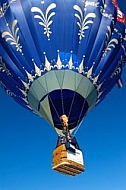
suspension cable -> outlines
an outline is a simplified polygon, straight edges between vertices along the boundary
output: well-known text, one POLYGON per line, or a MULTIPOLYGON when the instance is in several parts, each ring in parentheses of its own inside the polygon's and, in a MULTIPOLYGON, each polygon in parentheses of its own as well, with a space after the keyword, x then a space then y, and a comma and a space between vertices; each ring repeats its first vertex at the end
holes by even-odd
MULTIPOLYGON (((69 111, 68 118, 70 115, 74 103, 75 96, 78 88, 79 88, 79 86, 82 80, 83 80, 83 78, 80 80, 79 85, 77 87, 75 86, 74 95, 73 95, 72 103, 71 103, 70 110, 69 111)), ((75 73, 76 74, 76 73, 75 73)), ((76 75, 75 76, 76 76, 76 75)))
MULTIPOLYGON (((75 129, 73 137, 74 135, 75 137, 75 135, 79 129, 82 123, 83 119, 82 119, 81 123, 80 121, 82 112, 86 101, 85 102, 85 98, 83 104, 83 105, 78 119, 77 124, 78 127, 75 129), (79 122, 80 122, 80 123, 79 124, 79 122)), ((86 95, 86 97, 89 91, 89 88, 90 84, 89 82, 88 89, 86 95)))
MULTIPOLYGON (((46 76, 44 74, 45 78, 45 81, 48 94, 48 99, 50 100, 53 107, 55 111, 57 116, 59 119, 61 123, 61 125, 63 125, 60 119, 60 116, 53 102, 53 101, 50 96, 48 88, 46 76)), ((54 128, 56 128, 55 125, 54 128)))

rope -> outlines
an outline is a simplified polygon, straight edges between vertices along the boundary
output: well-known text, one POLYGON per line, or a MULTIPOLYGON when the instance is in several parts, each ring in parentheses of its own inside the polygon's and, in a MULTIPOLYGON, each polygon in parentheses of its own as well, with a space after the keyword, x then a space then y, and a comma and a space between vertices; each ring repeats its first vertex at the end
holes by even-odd
MULTIPOLYGON (((81 125, 83 120, 80 122, 80 125, 79 123, 81 116, 85 103, 85 98, 83 104, 83 105, 78 119, 77 124, 78 127, 76 128, 74 132, 74 137, 75 135, 79 129, 81 125)), ((86 95, 86 97, 89 91, 89 86, 88 84, 88 89, 86 95)))
MULTIPOLYGON (((49 100, 50 100, 53 107, 55 111, 57 116, 58 116, 58 117, 61 122, 60 118, 60 115, 59 115, 57 110, 54 104, 52 99, 51 98, 49 94, 47 82, 46 75, 44 75, 45 79, 46 87, 48 95, 49 100)), ((54 128, 56 128, 55 125, 54 128)), ((62 126, 62 121, 61 124, 62 126)))
POLYGON ((65 114, 64 111, 64 106, 63 97, 62 88, 61 91, 61 100, 62 108, 63 116, 65 114))
MULTIPOLYGON (((77 92, 77 88, 78 89, 80 84, 83 79, 82 77, 81 81, 80 81, 78 86, 76 87, 75 85, 75 90, 72 101, 70 109, 68 116, 69 117, 71 112, 74 101, 76 92, 77 92)), ((75 74, 75 79, 76 77, 76 72, 75 74)), ((76 79, 75 80, 76 82, 76 79)))
POLYGON ((82 123, 82 120, 77 127, 73 134, 73 136, 74 138, 79 129, 82 123))

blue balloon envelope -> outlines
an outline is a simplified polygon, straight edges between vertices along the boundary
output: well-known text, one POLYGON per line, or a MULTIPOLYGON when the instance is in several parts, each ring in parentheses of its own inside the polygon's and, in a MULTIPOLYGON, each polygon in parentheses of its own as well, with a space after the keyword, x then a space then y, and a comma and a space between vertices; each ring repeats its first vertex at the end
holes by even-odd
POLYGON ((61 120, 61 115, 67 115, 70 133, 72 133, 87 114, 90 111, 100 102, 102 101, 120 79, 125 60, 126 51, 125 20, 123 13, 119 10, 116 0, 67 0, 69 1, 59 0, 0 0, 0 83, 6 92, 14 98, 19 104, 43 117, 54 127, 58 134, 62 134, 63 126, 61 120))

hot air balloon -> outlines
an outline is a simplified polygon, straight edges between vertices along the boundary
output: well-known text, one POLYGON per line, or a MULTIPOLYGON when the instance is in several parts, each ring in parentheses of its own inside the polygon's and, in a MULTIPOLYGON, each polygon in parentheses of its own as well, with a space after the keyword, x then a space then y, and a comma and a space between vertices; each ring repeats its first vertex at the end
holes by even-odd
POLYGON ((124 15, 119 8, 116 0, 26 0, 0 0, 0 85, 14 100, 22 106, 44 118, 56 131, 58 135, 58 140, 56 148, 53 153, 53 159, 52 168, 62 173, 70 175, 75 175, 81 173, 85 170, 82 152, 74 136, 75 132, 87 114, 104 99, 116 84, 121 82, 121 75, 126 57, 126 48, 125 19, 124 15))

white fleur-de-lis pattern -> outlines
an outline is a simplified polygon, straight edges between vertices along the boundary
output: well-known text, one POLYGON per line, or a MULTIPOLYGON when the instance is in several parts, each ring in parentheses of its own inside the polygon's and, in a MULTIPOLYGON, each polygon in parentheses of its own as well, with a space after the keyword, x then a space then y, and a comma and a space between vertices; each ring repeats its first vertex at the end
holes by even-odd
POLYGON ((9 2, 3 3, 2 7, 1 5, 0 8, 0 17, 3 17, 5 14, 7 10, 10 6, 10 4, 11 4, 17 1, 18 0, 12 0, 9 2))
POLYGON ((112 39, 108 44, 106 49, 105 52, 109 51, 113 48, 115 48, 118 43, 118 40, 116 39, 112 39))
POLYGON ((118 79, 120 77, 125 60, 126 52, 126 48, 125 25, 124 29, 120 30, 120 24, 115 17, 116 6, 114 4, 112 0, 106 2, 105 0, 80 0, 75 4, 76 1, 70 1, 66 2, 57 0, 53 1, 36 0, 28 3, 15 0, 11 0, 0 4, 0 19, 1 41, 3 44, 0 48, 0 75, 5 77, 9 77, 10 85, 4 83, 1 76, 0 78, 0 83, 3 88, 18 101, 18 97, 22 101, 22 105, 30 109, 27 98, 27 93, 31 85, 35 80, 37 78, 52 70, 62 70, 67 69, 80 74, 88 78, 97 90, 98 96, 96 104, 100 102, 112 88, 108 88, 108 82, 115 83, 118 79), (11 87, 11 80, 16 82, 15 83, 16 88, 11 87), (19 11, 15 11, 16 5, 18 5, 19 11), (117 57, 116 64, 114 57, 117 57), (110 58, 110 62, 108 61, 108 57, 110 58), (10 63, 10 67, 6 66, 10 63))
POLYGON ((2 57, 0 57, 0 72, 4 72, 8 75, 11 75, 10 71, 6 66, 2 59, 2 57))
MULTIPOLYGON (((39 25, 43 26, 44 28, 44 34, 47 35, 48 39, 50 39, 50 37, 51 33, 52 33, 50 29, 50 25, 53 23, 52 18, 55 14, 55 12, 51 12, 52 10, 52 9, 56 8, 56 4, 54 3, 53 3, 49 5, 46 10, 45 15, 43 12, 40 8, 36 7, 32 7, 31 10, 33 12, 38 14, 35 14, 34 18, 41 20, 39 21, 39 25)), ((43 5, 43 2, 42 3, 43 5)))
POLYGON ((16 47, 16 50, 22 53, 22 47, 19 42, 20 37, 19 37, 18 33, 19 29, 17 26, 18 21, 16 20, 14 20, 12 24, 12 29, 11 27, 12 31, 12 35, 10 32, 6 31, 2 33, 2 38, 5 38, 6 40, 6 42, 10 42, 10 44, 16 47))
POLYGON ((93 24, 93 21, 89 18, 95 18, 96 16, 96 14, 94 13, 89 13, 85 16, 84 17, 84 12, 82 10, 78 5, 74 5, 73 9, 74 8, 78 13, 75 13, 75 17, 79 18, 78 19, 77 24, 79 27, 80 28, 79 31, 78 36, 79 34, 79 40, 81 41, 82 38, 86 36, 84 34, 85 30, 89 29, 89 25, 88 27, 89 24, 93 24))

